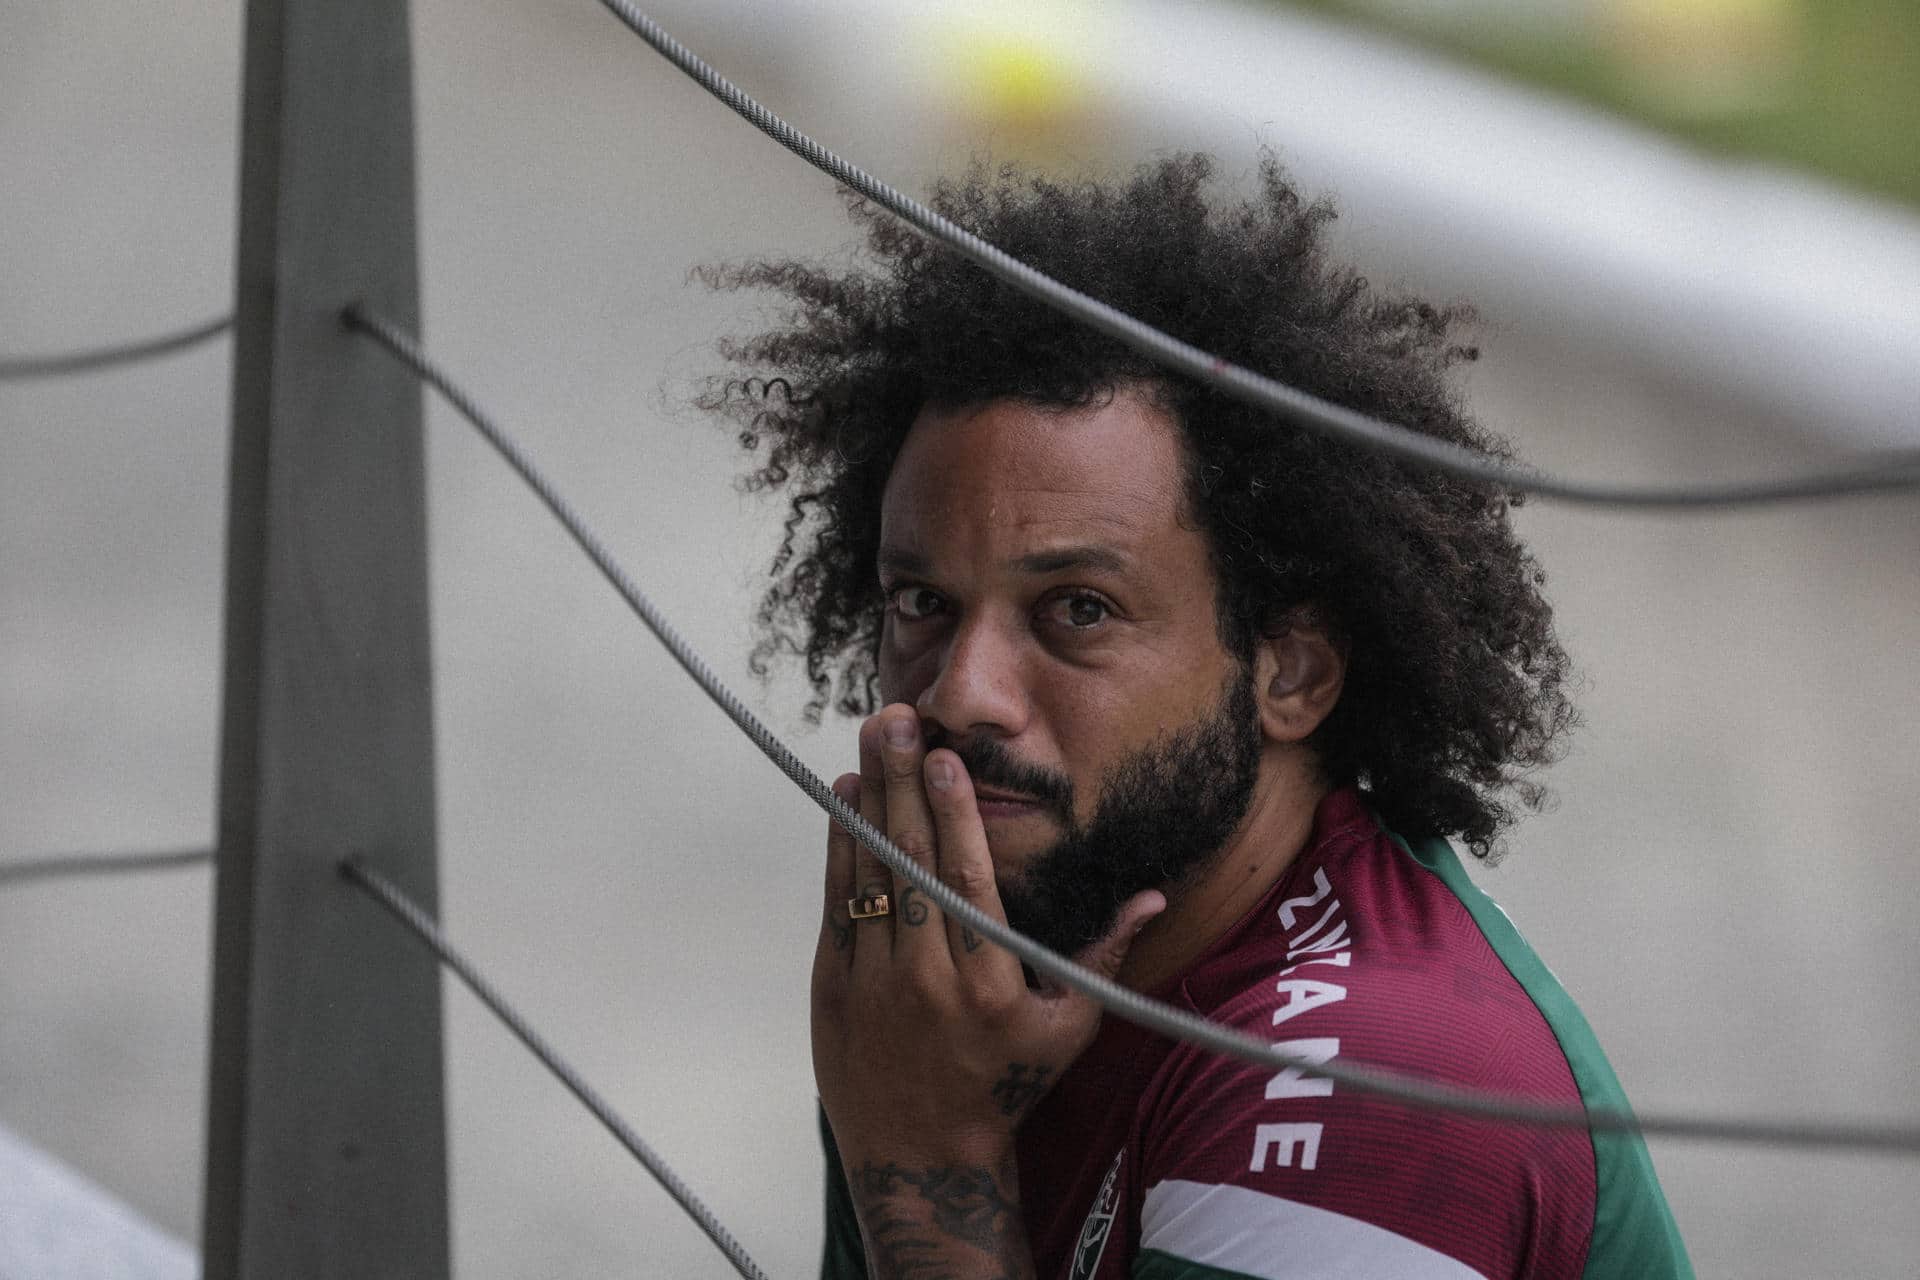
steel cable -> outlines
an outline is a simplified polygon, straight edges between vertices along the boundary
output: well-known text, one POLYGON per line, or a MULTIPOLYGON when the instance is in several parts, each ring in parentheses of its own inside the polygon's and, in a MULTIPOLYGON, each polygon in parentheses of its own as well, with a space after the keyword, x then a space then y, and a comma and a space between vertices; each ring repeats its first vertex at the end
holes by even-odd
POLYGON ((82 373, 156 358, 187 349, 221 335, 232 327, 233 319, 229 314, 183 330, 113 346, 44 356, 0 357, 0 382, 82 373))
POLYGON ((540 1060, 645 1168, 724 1254, 736 1270, 749 1280, 767 1280, 765 1274, 683 1179, 629 1126, 603 1097, 526 1020, 474 966, 456 950, 436 921, 386 878, 356 858, 341 862, 340 871, 345 878, 364 889, 434 952, 438 959, 540 1060))
POLYGON ((176 868, 212 862, 214 854, 208 849, 191 849, 117 854, 79 854, 45 855, 0 862, 0 884, 19 883, 46 879, 176 868))
POLYGON ((600 1, 641 39, 717 99, 795 155, 1018 290, 1177 371, 1299 426, 1478 483, 1582 504, 1657 509, 1722 508, 1920 488, 1920 450, 1889 451, 1870 464, 1780 479, 1707 486, 1658 487, 1581 482, 1494 458, 1334 404, 1195 347, 1042 273, 833 153, 753 99, 626 0, 600 1))
POLYGON ((1264 1067, 1285 1068, 1423 1108, 1536 1126, 1650 1134, 1780 1146, 1819 1147, 1920 1154, 1920 1126, 1910 1122, 1854 1122, 1700 1117, 1572 1107, 1454 1088, 1334 1058, 1321 1063, 1285 1053, 1243 1032, 1148 999, 1045 948, 987 916, 914 861, 831 791, 723 682, 631 578, 520 445, 427 356, 413 336, 355 305, 344 314, 349 327, 366 333, 440 395, 473 426, 529 486, 672 657, 748 738, 793 782, 882 861, 950 915, 1062 985, 1085 994, 1120 1017, 1164 1035, 1264 1067))

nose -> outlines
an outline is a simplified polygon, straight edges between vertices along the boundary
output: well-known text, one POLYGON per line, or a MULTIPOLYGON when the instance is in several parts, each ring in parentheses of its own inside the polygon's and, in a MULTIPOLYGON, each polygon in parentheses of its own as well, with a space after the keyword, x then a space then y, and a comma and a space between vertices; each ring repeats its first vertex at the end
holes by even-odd
POLYGON ((987 617, 977 615, 963 620, 951 635, 933 680, 922 689, 914 703, 922 718, 956 740, 978 732, 1001 738, 1016 737, 1027 727, 1030 704, 1023 675, 1020 643, 987 617))

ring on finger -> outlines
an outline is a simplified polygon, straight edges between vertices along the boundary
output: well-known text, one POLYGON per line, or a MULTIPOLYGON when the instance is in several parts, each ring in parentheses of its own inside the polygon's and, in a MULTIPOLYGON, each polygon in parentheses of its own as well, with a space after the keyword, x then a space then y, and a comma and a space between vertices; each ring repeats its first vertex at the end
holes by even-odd
POLYGON ((846 904, 850 919, 857 920, 879 918, 889 915, 891 911, 891 902, 888 894, 877 894, 850 898, 846 904))

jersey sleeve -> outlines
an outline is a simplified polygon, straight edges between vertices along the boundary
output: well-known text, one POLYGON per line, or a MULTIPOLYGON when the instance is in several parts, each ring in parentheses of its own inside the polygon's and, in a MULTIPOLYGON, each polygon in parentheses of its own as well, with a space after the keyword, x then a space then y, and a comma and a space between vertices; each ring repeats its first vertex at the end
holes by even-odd
POLYGON ((825 1164, 825 1234, 819 1280, 867 1280, 863 1247, 849 1189, 829 1124, 822 1108, 818 1118, 825 1164))
MULTIPOLYGON (((1211 1280, 1222 1275, 1270 1280, 1318 1280, 1386 1276, 1410 1280, 1466 1280, 1470 1277, 1578 1277, 1593 1227, 1594 1152, 1585 1132, 1526 1129, 1417 1111, 1292 1070, 1272 1070, 1183 1047, 1171 1056, 1142 1103, 1139 1239, 1134 1280, 1211 1280)), ((1406 974, 1327 967, 1284 970, 1214 1015, 1312 1062, 1340 1056, 1456 1084, 1577 1104, 1578 1096, 1556 1044, 1525 997, 1501 989, 1473 990, 1474 975, 1414 968, 1406 974)))

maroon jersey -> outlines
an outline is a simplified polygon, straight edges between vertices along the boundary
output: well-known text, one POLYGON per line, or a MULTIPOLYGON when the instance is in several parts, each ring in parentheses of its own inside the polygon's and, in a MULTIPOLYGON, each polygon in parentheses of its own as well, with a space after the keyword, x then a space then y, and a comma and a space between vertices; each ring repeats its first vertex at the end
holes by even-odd
MULTIPOLYGON (((1203 1277, 1434 1280, 1470 1277, 1685 1276, 1692 1273, 1639 1139, 1518 1127, 1410 1109, 1289 1070, 1265 1069, 1172 1041, 1109 1015, 1095 1040, 1020 1128, 1020 1195, 1042 1280, 1196 1280, 1203 1277)), ((1312 839, 1271 892, 1158 997, 1312 1060, 1338 1056, 1452 1085, 1568 1105, 1625 1103, 1583 1019, 1496 906, 1472 886, 1444 841, 1407 845, 1379 828, 1354 790, 1341 790, 1321 804, 1312 839)), ((835 1280, 862 1274, 851 1221, 830 1222, 825 1274, 835 1280)))

